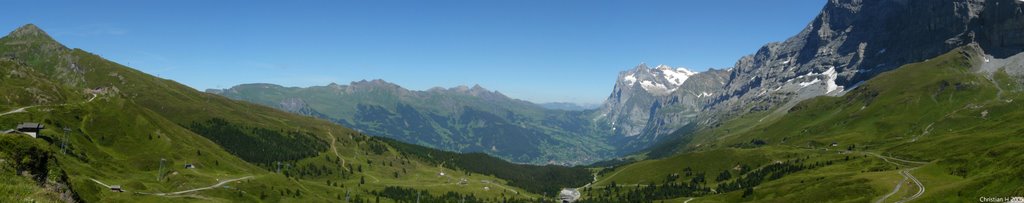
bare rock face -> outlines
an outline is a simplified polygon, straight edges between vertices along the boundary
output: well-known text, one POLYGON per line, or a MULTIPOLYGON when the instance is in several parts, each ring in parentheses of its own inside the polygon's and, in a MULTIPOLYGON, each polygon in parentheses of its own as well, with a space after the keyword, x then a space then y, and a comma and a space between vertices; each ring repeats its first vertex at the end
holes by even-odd
POLYGON ((820 95, 840 95, 875 76, 903 65, 929 59, 963 46, 976 43, 987 53, 997 58, 1005 58, 1024 51, 1024 0, 829 0, 819 15, 798 34, 782 42, 769 43, 753 54, 742 58, 729 71, 710 71, 694 75, 669 93, 641 91, 626 76, 644 74, 645 67, 621 73, 613 92, 595 117, 595 121, 602 121, 618 135, 637 138, 627 142, 638 147, 648 146, 658 140, 657 136, 671 133, 682 126, 695 122, 701 126, 711 126, 733 117, 751 112, 764 111, 776 111, 783 112, 800 101, 820 95))
POLYGON ((668 133, 692 122, 703 107, 714 95, 719 94, 728 71, 713 70, 703 73, 694 72, 684 68, 673 68, 663 65, 653 68, 649 68, 643 63, 630 70, 621 72, 612 93, 603 105, 594 114, 594 121, 614 134, 613 141, 625 146, 625 151, 640 149, 657 140, 659 135, 668 133))
POLYGON ((922 61, 971 43, 977 43, 991 54, 1005 57, 1024 51, 1024 3, 1018 0, 959 0, 943 1, 921 0, 883 0, 873 1, 851 0, 830 0, 819 16, 797 35, 783 42, 765 45, 755 54, 744 57, 737 62, 726 84, 724 93, 708 104, 709 111, 703 113, 707 124, 748 112, 769 110, 787 106, 804 99, 822 95, 838 95, 855 87, 858 83, 905 64, 922 61))
POLYGON ((698 74, 684 68, 674 69, 664 65, 651 69, 644 64, 640 64, 634 68, 620 73, 612 93, 603 105, 597 112, 596 120, 602 124, 610 126, 610 130, 619 135, 629 137, 636 136, 641 134, 649 119, 671 95, 675 91, 692 76, 698 74))

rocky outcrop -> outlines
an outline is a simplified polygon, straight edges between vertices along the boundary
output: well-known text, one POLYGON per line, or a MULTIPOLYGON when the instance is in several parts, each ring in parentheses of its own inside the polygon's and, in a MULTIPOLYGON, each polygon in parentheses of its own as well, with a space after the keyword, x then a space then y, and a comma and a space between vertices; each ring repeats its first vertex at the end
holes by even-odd
POLYGON ((764 46, 755 54, 744 57, 737 62, 722 94, 709 104, 710 111, 703 114, 709 123, 752 111, 765 111, 817 95, 838 95, 854 87, 860 82, 903 65, 935 57, 956 48, 977 42, 989 53, 1006 56, 1021 52, 1024 42, 1024 16, 1021 11, 1024 4, 1018 0, 964 0, 942 1, 920 0, 885 0, 873 1, 851 0, 830 0, 819 16, 797 35, 781 43, 772 43, 764 46))
POLYGON ((769 43, 753 54, 739 59, 733 68, 726 71, 710 71, 696 75, 671 91, 663 92, 639 91, 627 76, 642 75, 644 67, 621 73, 613 92, 595 117, 606 122, 617 135, 636 138, 627 142, 638 147, 648 146, 659 140, 657 136, 667 134, 695 121, 701 126, 711 126, 735 116, 758 111, 774 111, 783 112, 800 101, 820 95, 840 95, 857 86, 861 82, 902 65, 929 59, 974 42, 996 58, 1004 58, 1021 52, 1024 48, 1024 0, 954 0, 944 1, 922 0, 829 0, 819 15, 798 34, 782 42, 769 43))
POLYGON ((633 139, 626 142, 621 148, 625 151, 631 151, 640 150, 664 139, 664 135, 669 134, 683 127, 694 123, 700 121, 700 113, 704 111, 706 106, 713 100, 715 95, 721 94, 726 80, 729 75, 730 70, 719 70, 711 69, 694 75, 669 95, 660 98, 652 107, 651 112, 640 134, 633 139))
POLYGON ((666 134, 694 121, 698 114, 713 97, 721 92, 729 71, 725 70, 712 70, 702 73, 698 73, 682 68, 673 68, 663 65, 653 68, 649 68, 643 63, 634 68, 620 73, 612 93, 600 109, 594 112, 594 121, 605 127, 616 135, 613 142, 623 146, 621 150, 626 152, 644 148, 657 141, 660 135, 666 134))
POLYGON ((729 72, 722 70, 712 70, 700 74, 682 68, 674 69, 667 66, 659 66, 653 70, 642 64, 631 70, 619 74, 612 92, 598 111, 594 112, 594 121, 616 135, 611 142, 620 147, 622 152, 631 152, 645 148, 657 141, 660 135, 669 133, 694 121, 703 108, 711 101, 714 95, 720 94, 729 72))
POLYGON ((654 69, 648 68, 645 64, 641 64, 632 69, 620 73, 611 95, 597 112, 594 120, 609 126, 611 131, 618 135, 629 137, 641 135, 649 119, 668 99, 670 94, 681 86, 691 76, 697 74, 683 68, 676 70, 664 65, 654 69))

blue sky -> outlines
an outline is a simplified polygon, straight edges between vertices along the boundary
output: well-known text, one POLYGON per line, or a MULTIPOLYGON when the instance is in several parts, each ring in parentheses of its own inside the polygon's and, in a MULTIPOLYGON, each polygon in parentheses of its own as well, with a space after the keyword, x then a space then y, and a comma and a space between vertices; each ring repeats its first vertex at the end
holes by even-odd
POLYGON ((731 67, 739 57, 753 53, 765 43, 784 40, 800 31, 818 14, 825 1, 681 1, 530 0, 516 1, 480 0, 443 0, 417 1, 367 0, 363 1, 300 1, 296 4, 244 1, 15 1, 5 3, 0 29, 12 30, 25 23, 35 23, 67 46, 83 49, 152 74, 180 82, 200 90, 257 82, 296 86, 324 85, 333 82, 344 84, 361 79, 383 79, 414 90, 477 84, 516 98, 537 102, 561 101, 583 103, 600 103, 609 95, 618 73, 642 62, 701 70, 731 67))

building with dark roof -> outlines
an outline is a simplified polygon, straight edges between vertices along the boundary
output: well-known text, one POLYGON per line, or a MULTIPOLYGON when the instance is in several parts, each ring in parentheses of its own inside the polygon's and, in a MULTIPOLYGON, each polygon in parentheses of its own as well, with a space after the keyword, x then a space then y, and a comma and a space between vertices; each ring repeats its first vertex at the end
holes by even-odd
POLYGON ((26 123, 19 124, 15 129, 16 131, 24 133, 29 135, 34 138, 36 138, 39 132, 43 129, 44 129, 44 125, 39 123, 38 123, 24 122, 26 123))

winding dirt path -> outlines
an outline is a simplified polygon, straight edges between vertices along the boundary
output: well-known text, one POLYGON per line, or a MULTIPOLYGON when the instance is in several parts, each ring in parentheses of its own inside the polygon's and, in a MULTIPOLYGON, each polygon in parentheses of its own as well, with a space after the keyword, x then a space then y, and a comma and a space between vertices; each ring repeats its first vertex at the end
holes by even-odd
MULTIPOLYGON (((897 203, 909 202, 922 196, 926 189, 923 183, 922 183, 914 176, 910 172, 918 167, 913 168, 905 168, 897 172, 905 178, 899 182, 895 187, 893 191, 877 200, 876 203, 883 203, 893 195, 900 191, 902 186, 907 180, 911 180, 918 188, 918 192, 911 196, 897 201, 897 203)), ((867 153, 882 159, 887 162, 895 165, 899 167, 906 167, 906 165, 895 162, 890 160, 895 160, 901 162, 915 164, 928 164, 927 162, 913 161, 905 160, 897 158, 892 157, 884 156, 874 153, 867 153)))
MULTIPOLYGON (((3 116, 11 114, 20 113, 26 112, 27 109, 41 106, 45 106, 43 105, 30 105, 32 106, 19 107, 21 108, 14 109, 10 111, 2 113, 0 113, 0 116, 3 116)), ((91 94, 94 95, 89 99, 86 101, 81 103, 86 103, 91 102, 99 96, 95 94, 91 94)), ((57 105, 53 105, 56 106, 63 106, 68 104, 59 104, 57 105)))
MULTIPOLYGON (((906 182, 909 178, 908 179, 905 175, 904 178, 904 179, 899 182, 891 192, 885 195, 880 199, 875 202, 876 203, 884 203, 886 199, 887 199, 893 195, 895 195, 902 187, 904 182, 906 182)), ((903 175, 901 170, 900 174, 903 175)))
POLYGON ((918 192, 911 196, 911 197, 898 201, 897 203, 909 202, 910 201, 918 198, 923 195, 923 194, 926 190, 924 186, 916 177, 911 174, 910 175, 910 171, 914 169, 914 168, 910 169, 906 169, 902 171, 901 170, 901 175, 903 175, 913 181, 918 187, 918 192))
POLYGON ((26 112, 26 109, 35 107, 37 106, 25 106, 27 107, 23 107, 6 112, 2 113, 0 113, 0 116, 3 116, 11 114, 18 113, 26 112))
POLYGON ((162 196, 169 196, 182 195, 180 194, 195 192, 205 190, 213 189, 224 185, 228 183, 252 178, 255 176, 248 176, 240 178, 232 179, 221 181, 213 185, 205 187, 181 191, 166 193, 151 193, 137 192, 138 194, 142 194, 162 196))
POLYGON ((363 175, 364 175, 373 179, 375 184, 380 182, 380 180, 376 177, 372 175, 364 173, 363 175))
POLYGON ((347 171, 352 171, 348 168, 347 168, 345 164, 346 164, 345 158, 340 155, 340 153, 338 153, 336 145, 337 138, 330 132, 329 131, 329 136, 331 136, 332 140, 331 147, 333 152, 341 161, 342 168, 346 170, 347 171))
MULTIPOLYGON (((613 173, 610 175, 609 175, 602 179, 604 180, 608 180, 614 177, 618 174, 624 171, 630 167, 634 166, 634 164, 630 164, 617 170, 613 173)), ((593 183, 595 184, 598 182, 597 179, 596 175, 593 183)))
MULTIPOLYGON (((331 136, 332 140, 331 147, 333 152, 342 162, 342 168, 346 170, 347 171, 351 171, 351 169, 347 168, 345 164, 346 164, 345 158, 338 153, 336 145, 337 138, 330 132, 329 133, 330 137, 331 136)), ((369 174, 364 173, 362 174, 373 179, 373 183, 378 183, 380 182, 379 178, 369 174)))
POLYGON ((90 180, 107 188, 110 188, 110 186, 98 180, 91 178, 90 179, 90 180))

